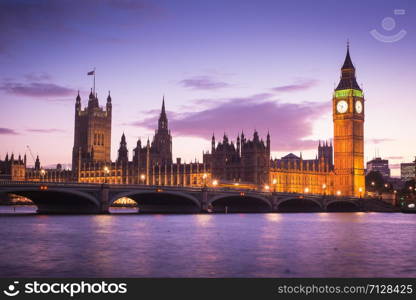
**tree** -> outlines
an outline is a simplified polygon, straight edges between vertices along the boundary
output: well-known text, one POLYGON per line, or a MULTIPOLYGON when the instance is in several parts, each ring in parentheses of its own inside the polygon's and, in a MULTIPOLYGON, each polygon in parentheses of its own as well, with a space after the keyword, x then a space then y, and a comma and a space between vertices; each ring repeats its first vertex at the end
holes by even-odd
POLYGON ((366 176, 366 190, 370 192, 376 192, 380 195, 385 188, 384 186, 385 182, 384 179, 382 175, 379 171, 370 171, 366 176))

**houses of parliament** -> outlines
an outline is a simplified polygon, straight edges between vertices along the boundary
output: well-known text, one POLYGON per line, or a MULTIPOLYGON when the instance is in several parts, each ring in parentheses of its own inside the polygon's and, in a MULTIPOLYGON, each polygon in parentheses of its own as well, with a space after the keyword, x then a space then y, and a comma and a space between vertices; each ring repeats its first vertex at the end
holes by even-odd
POLYGON ((233 142, 225 133, 220 142, 212 135, 211 150, 203 153, 203 161, 184 163, 180 158, 172 159, 172 138, 163 97, 157 128, 152 140, 142 141, 138 138, 130 156, 124 132, 121 137, 116 161, 111 161, 111 143, 112 99, 109 93, 104 107, 100 106, 98 96, 91 90, 87 106, 83 109, 80 94, 76 96, 75 107, 74 142, 72 152, 72 170, 65 170, 58 165, 56 169, 42 169, 38 156, 34 168, 26 168, 26 156, 15 158, 13 154, 0 161, 0 179, 54 182, 70 182, 91 183, 164 185, 198 187, 206 186, 233 187, 259 189, 267 191, 358 196, 364 195, 365 184, 364 171, 364 99, 363 92, 356 80, 355 69, 351 59, 348 46, 344 63, 341 68, 340 82, 333 92, 332 106, 334 133, 333 142, 319 142, 317 154, 314 159, 304 159, 291 153, 279 159, 271 159, 271 137, 268 132, 265 140, 261 139, 256 131, 248 138, 242 131, 233 142))

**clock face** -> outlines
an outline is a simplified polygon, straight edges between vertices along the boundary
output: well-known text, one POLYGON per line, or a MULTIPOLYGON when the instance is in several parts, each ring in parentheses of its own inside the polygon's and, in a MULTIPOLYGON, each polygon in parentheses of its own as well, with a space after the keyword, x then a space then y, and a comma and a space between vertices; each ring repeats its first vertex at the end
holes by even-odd
POLYGON ((337 112, 339 113, 343 113, 347 112, 348 108, 348 103, 344 100, 342 100, 338 102, 336 108, 337 108, 337 112))
POLYGON ((363 108, 362 102, 360 101, 356 101, 355 104, 355 109, 357 113, 361 113, 363 108))

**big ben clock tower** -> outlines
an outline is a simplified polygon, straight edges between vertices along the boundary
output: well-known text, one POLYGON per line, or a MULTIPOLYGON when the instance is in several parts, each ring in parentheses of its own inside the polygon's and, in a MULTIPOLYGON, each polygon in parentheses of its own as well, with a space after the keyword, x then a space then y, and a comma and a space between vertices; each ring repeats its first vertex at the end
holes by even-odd
POLYGON ((347 52, 345 60, 341 70, 341 78, 339 83, 333 94, 333 111, 334 133, 334 163, 335 175, 334 190, 337 195, 362 197, 364 195, 365 189, 364 158, 364 98, 362 90, 357 83, 355 73, 355 68, 351 60, 349 50, 349 46, 347 46, 347 52))

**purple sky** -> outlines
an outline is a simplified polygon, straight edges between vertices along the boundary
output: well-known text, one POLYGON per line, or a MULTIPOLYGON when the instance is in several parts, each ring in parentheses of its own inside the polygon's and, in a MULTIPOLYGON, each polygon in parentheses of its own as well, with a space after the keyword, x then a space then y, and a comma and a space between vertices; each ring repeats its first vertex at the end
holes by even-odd
MULTIPOLYGON (((415 100, 414 84, 416 80, 416 37, 416 1, 242 1, 205 1, 53 0, 26 1, 18 0, 1 0, 0 5, 0 139, 0 159, 8 152, 24 153, 28 144, 35 155, 39 154, 44 165, 71 162, 75 92, 80 89, 84 106, 93 78, 85 74, 96 66, 98 94, 102 105, 110 89, 113 101, 113 159, 122 132, 126 133, 128 145, 131 151, 138 137, 146 138, 153 134, 163 95, 165 99, 173 135, 174 156, 181 156, 187 161, 201 158, 203 149, 208 151, 212 132, 220 139, 225 130, 232 139, 242 130, 250 137, 256 128, 263 137, 270 131, 274 157, 288 152, 303 153, 303 157, 314 157, 318 140, 332 138, 331 96, 345 56, 346 40, 350 39, 352 59, 357 69, 358 82, 363 85, 366 99, 365 157, 370 160, 376 151, 395 165, 413 158, 416 143, 413 139, 415 100), (388 37, 406 29, 405 37, 395 43, 386 43, 374 38, 369 32, 374 29, 388 37), (405 9, 405 15, 394 15, 394 9, 405 9)), ((397 168, 392 174, 399 175, 397 168)))

